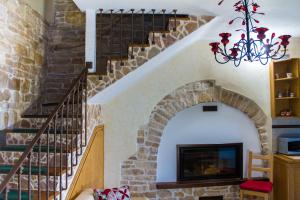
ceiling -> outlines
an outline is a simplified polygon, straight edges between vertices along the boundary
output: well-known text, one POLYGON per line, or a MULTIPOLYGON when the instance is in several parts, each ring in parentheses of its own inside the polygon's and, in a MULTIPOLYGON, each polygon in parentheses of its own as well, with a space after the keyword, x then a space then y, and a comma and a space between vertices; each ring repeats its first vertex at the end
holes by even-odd
MULTIPOLYGON (((228 25, 228 21, 234 16, 236 16, 236 12, 234 12, 233 5, 237 0, 224 0, 224 3, 220 6, 218 6, 219 0, 73 0, 82 11, 89 9, 96 9, 103 8, 104 10, 113 9, 118 9, 122 8, 126 10, 133 8, 138 10, 142 8, 155 9, 159 10, 164 9, 170 11, 173 9, 178 9, 178 13, 198 15, 213 15, 220 16, 225 20, 220 20, 219 25, 214 28, 210 34, 206 36, 206 39, 211 39, 217 37, 219 32, 229 31, 231 32, 235 30, 235 28, 228 25)), ((271 30, 270 33, 274 31, 278 34, 289 34, 295 37, 300 37, 300 14, 299 10, 300 6, 300 0, 257 0, 257 4, 261 5, 260 12, 266 12, 267 15, 263 16, 258 16, 258 18, 261 22, 261 26, 266 26, 271 30)))

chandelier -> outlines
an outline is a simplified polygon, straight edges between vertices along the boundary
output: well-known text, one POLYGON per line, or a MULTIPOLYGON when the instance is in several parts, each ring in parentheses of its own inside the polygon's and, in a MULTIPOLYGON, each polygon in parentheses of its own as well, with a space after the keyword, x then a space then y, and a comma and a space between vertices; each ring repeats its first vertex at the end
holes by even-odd
MULTIPOLYGON (((235 31, 241 32, 240 40, 231 47, 227 47, 230 41, 229 38, 233 35, 230 33, 221 33, 218 35, 222 38, 220 42, 216 42, 210 43, 211 49, 215 56, 216 61, 221 64, 229 63, 229 61, 233 61, 235 66, 238 67, 242 60, 251 62, 258 61, 263 65, 266 65, 270 59, 277 60, 282 58, 286 55, 287 47, 289 44, 290 35, 283 35, 276 38, 273 32, 270 38, 266 39, 266 32, 270 29, 263 27, 258 27, 259 22, 254 16, 261 15, 265 15, 264 13, 258 12, 260 6, 252 0, 240 0, 234 4, 235 11, 241 15, 235 18, 229 22, 229 25, 233 24, 236 21, 240 21, 243 27, 235 31), (256 34, 256 38, 254 38, 256 34)), ((221 5, 224 0, 218 3, 221 5)))

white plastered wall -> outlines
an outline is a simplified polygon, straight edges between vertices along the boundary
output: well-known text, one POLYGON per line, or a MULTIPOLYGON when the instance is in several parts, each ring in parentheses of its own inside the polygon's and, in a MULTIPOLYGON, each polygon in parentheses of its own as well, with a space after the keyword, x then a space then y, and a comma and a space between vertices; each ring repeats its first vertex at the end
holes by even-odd
MULTIPOLYGON (((269 88, 269 73, 268 66, 263 66, 258 63, 242 63, 239 68, 234 67, 231 63, 222 65, 216 63, 208 45, 209 41, 203 39, 205 34, 211 34, 207 31, 203 36, 203 29, 210 30, 214 27, 214 21, 209 26, 197 31, 189 36, 185 38, 152 59, 142 67, 131 73, 111 87, 107 89, 90 101, 90 103, 101 103, 102 105, 105 127, 105 187, 112 187, 120 185, 121 169, 120 171, 121 162, 125 160, 136 152, 136 141, 138 129, 143 125, 147 124, 151 112, 156 104, 165 96, 177 88, 191 82, 210 79, 216 80, 216 84, 245 96, 251 99, 259 105, 268 117, 267 130, 269 134, 270 146, 272 136, 271 131, 270 97, 269 88)), ((296 57, 300 51, 296 45, 291 45, 290 54, 296 57)))

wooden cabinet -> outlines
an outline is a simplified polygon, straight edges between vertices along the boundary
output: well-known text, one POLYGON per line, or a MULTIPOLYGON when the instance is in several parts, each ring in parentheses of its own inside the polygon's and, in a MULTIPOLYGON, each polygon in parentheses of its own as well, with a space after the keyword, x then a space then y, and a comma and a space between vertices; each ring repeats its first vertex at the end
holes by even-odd
MULTIPOLYGON (((271 97, 271 109, 273 118, 277 117, 281 117, 281 113, 287 111, 291 111, 295 117, 300 117, 300 103, 299 98, 300 88, 299 83, 300 72, 299 67, 300 59, 296 58, 286 60, 282 61, 275 61, 271 62, 270 67, 270 75, 271 97)), ((285 116, 286 117, 289 115, 285 116)))
POLYGON ((274 200, 300 200, 300 156, 291 156, 281 155, 279 154, 274 156, 274 200))

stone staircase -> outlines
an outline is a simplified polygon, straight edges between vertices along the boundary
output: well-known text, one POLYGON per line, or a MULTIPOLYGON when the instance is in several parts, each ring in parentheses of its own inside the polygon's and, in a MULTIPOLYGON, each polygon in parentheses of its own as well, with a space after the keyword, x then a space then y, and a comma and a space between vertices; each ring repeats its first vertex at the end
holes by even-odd
MULTIPOLYGON (((65 99, 62 103, 58 100, 57 102, 45 102, 42 100, 36 102, 30 109, 25 112, 16 128, 1 131, 0 136, 4 142, 0 147, 0 184, 4 181, 7 176, 22 157, 23 153, 27 151, 29 146, 36 138, 38 134, 42 133, 39 138, 33 146, 30 154, 23 159, 23 165, 15 173, 0 195, 0 200, 5 199, 14 200, 19 198, 24 199, 55 199, 63 199, 60 191, 65 190, 69 186, 68 177, 74 174, 74 168, 78 163, 78 155, 82 155, 82 150, 84 138, 83 123, 75 130, 70 127, 74 119, 70 120, 67 113, 70 112, 70 101, 65 99), (56 115, 57 121, 53 118, 49 120, 53 112, 59 109, 60 114, 56 115), (48 123, 47 127, 41 132, 42 127, 48 123)), ((210 21, 213 17, 207 16, 197 17, 191 16, 187 17, 169 18, 168 26, 168 30, 157 31, 148 33, 148 43, 132 44, 128 46, 128 55, 120 57, 113 57, 107 61, 107 74, 99 76, 99 74, 89 74, 87 82, 87 91, 90 98, 102 90, 141 66, 146 62, 179 40, 183 38, 210 21)), ((83 105, 80 99, 74 100, 74 93, 73 96, 73 110, 76 105, 79 113, 83 105)), ((78 118, 82 118, 81 114, 76 114, 78 118)), ((84 90, 83 87, 76 92, 84 90)))
POLYGON ((85 99, 87 92, 86 88, 87 82, 87 69, 85 68, 72 85, 63 98, 56 102, 51 104, 43 103, 38 106, 49 108, 49 106, 53 107, 43 112, 37 112, 27 113, 23 115, 19 128, 5 129, 0 132, 2 143, 0 147, 0 189, 1 187, 0 199, 7 199, 11 200, 18 199, 55 199, 63 199, 63 192, 68 188, 70 179, 74 174, 75 167, 79 164, 79 160, 87 144, 88 139, 86 122, 87 112, 87 104, 85 99), (28 127, 21 127, 25 124, 28 127))
POLYGON ((99 79, 99 75, 89 75, 88 80, 88 85, 89 97, 93 96, 102 90, 141 66, 149 60, 176 42, 182 39, 199 28, 213 19, 213 17, 209 16, 203 16, 199 17, 193 16, 188 17, 179 18, 169 18, 168 26, 168 30, 158 31, 148 33, 148 39, 147 44, 143 43, 140 44, 128 45, 128 50, 129 54, 125 56, 122 60, 119 58, 115 58, 107 61, 107 74, 102 76, 99 79), (133 52, 132 56, 130 52, 133 52))

